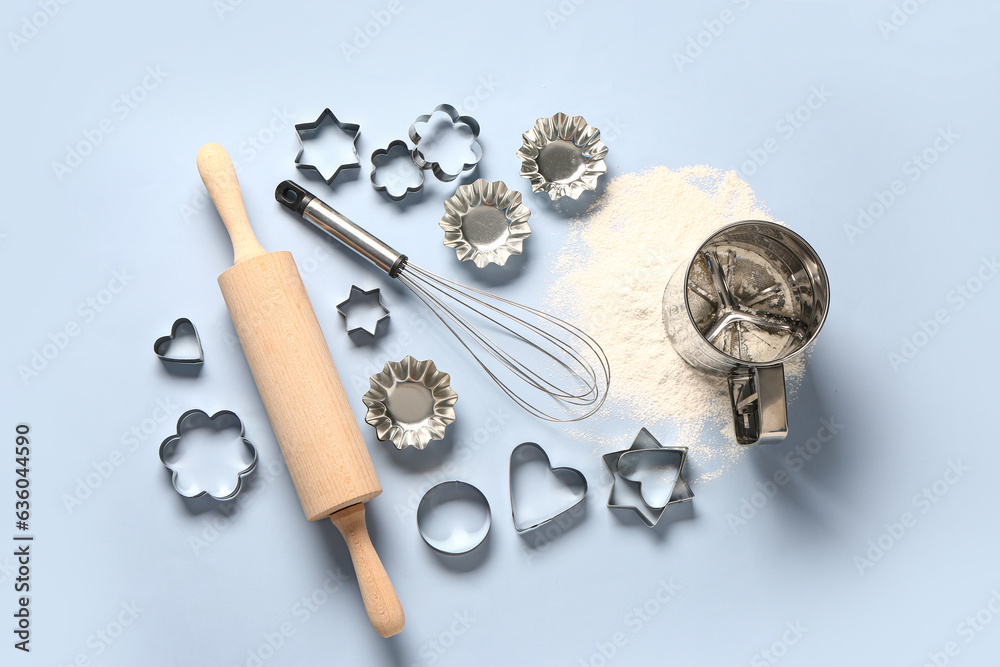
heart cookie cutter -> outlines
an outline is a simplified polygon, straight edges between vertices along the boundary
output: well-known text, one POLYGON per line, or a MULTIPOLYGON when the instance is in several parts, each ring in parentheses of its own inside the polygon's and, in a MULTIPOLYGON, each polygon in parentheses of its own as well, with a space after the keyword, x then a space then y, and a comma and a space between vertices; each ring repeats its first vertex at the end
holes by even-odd
POLYGON ((204 352, 197 329, 191 320, 187 318, 178 318, 172 325, 170 334, 160 337, 154 342, 153 349, 155 354, 166 367, 176 369, 193 369, 197 373, 204 361, 204 352), (175 341, 191 336, 197 348, 197 354, 175 354, 170 351, 175 341))
POLYGON ((519 533, 530 531, 570 511, 584 501, 588 490, 586 478, 580 471, 567 467, 553 467, 547 454, 538 443, 526 442, 518 445, 511 453, 509 474, 512 517, 515 529, 519 533), (526 487, 536 487, 549 485, 549 496, 559 495, 568 499, 556 510, 546 507, 540 508, 532 503, 526 487), (553 491, 551 481, 553 477, 560 483, 553 491), (529 467, 533 467, 538 471, 532 475, 529 467))

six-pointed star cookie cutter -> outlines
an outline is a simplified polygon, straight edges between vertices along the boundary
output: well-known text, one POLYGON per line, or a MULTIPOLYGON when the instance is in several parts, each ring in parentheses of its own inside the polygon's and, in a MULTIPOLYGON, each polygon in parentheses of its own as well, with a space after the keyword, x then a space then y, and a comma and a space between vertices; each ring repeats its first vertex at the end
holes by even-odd
POLYGON ((330 186, 342 171, 349 169, 360 169, 360 159, 357 147, 357 143, 360 132, 360 125, 340 121, 327 107, 315 121, 293 125, 300 147, 294 161, 297 169, 306 172, 315 172, 330 186), (305 148, 305 142, 317 135, 326 124, 331 124, 340 131, 352 138, 354 161, 339 164, 329 177, 325 176, 321 167, 311 163, 305 163, 301 161, 305 148))
POLYGON ((365 336, 372 341, 377 335, 387 327, 390 316, 390 312, 381 299, 380 287, 365 291, 353 284, 348 298, 337 305, 336 309, 344 319, 347 332, 352 338, 356 336, 365 336), (377 319, 373 328, 368 330, 362 323, 354 327, 350 327, 350 310, 356 305, 358 305, 364 301, 374 302, 383 314, 377 319))
POLYGON ((602 458, 614 478, 607 503, 611 509, 630 509, 636 512, 647 526, 654 527, 669 505, 693 499, 694 495, 683 472, 687 454, 687 447, 663 447, 646 428, 642 428, 629 449, 604 454, 602 458), (666 501, 659 507, 651 506, 646 500, 653 495, 649 492, 643 494, 642 483, 633 478, 655 469, 668 469, 668 474, 657 480, 669 491, 659 496, 666 501))

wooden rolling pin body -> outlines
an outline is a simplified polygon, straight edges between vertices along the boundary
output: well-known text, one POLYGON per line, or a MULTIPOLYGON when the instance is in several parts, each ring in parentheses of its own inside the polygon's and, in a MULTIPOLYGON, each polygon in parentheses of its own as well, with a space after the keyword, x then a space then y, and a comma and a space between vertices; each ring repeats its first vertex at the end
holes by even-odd
POLYGON ((322 520, 340 509, 372 499, 382 492, 370 457, 292 256, 289 252, 271 252, 237 264, 219 276, 219 284, 308 521, 322 520))
POLYGON ((206 144, 198 153, 198 169, 234 245, 234 266, 219 276, 219 283, 236 330, 308 521, 330 518, 347 540, 368 615, 375 628, 384 638, 400 632, 405 620, 397 595, 371 543, 365 522, 363 503, 382 493, 379 481, 317 319, 290 252, 266 252, 255 237, 248 221, 233 164, 224 149, 216 144, 206 144))

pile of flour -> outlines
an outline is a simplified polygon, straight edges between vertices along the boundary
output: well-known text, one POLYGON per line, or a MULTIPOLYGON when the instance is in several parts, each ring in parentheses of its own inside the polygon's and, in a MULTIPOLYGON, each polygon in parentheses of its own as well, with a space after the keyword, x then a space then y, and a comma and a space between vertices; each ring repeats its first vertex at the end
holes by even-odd
MULTIPOLYGON (((690 261, 697 248, 714 230, 728 223, 750 219, 770 220, 769 212, 757 200, 749 185, 735 174, 703 165, 678 169, 662 167, 615 177, 583 217, 572 222, 570 233, 555 265, 555 280, 546 294, 546 307, 591 334, 605 350, 611 365, 611 390, 607 403, 594 420, 628 419, 629 438, 599 442, 599 452, 628 445, 640 426, 648 426, 664 445, 688 446, 695 479, 703 481, 716 478, 740 458, 742 448, 735 443, 726 380, 695 371, 676 354, 666 335, 661 316, 663 290, 676 269, 690 261)), ((785 364, 790 390, 801 375, 804 361, 785 364)))

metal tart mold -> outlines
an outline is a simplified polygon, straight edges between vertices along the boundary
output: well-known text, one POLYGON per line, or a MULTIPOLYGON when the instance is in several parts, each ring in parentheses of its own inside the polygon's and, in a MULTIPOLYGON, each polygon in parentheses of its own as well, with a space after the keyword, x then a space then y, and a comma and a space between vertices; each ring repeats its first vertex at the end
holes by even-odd
POLYGON ((522 135, 523 145, 516 153, 521 163, 520 175, 530 181, 532 191, 546 193, 553 202, 567 196, 577 200, 583 192, 596 190, 599 178, 607 172, 605 160, 608 150, 600 138, 600 130, 588 124, 583 117, 558 113, 550 118, 539 118, 531 129, 522 135))
POLYGON ((459 186, 453 196, 444 202, 445 213, 438 224, 445 232, 444 245, 454 248, 460 261, 473 261, 480 269, 491 263, 504 266, 511 255, 522 254, 524 240, 532 233, 528 223, 531 210, 523 203, 521 193, 510 189, 501 181, 489 182, 484 179, 479 179, 471 184, 459 186))
POLYGON ((366 422, 374 428, 379 440, 390 442, 399 450, 409 447, 424 449, 431 441, 443 439, 448 424, 453 423, 456 417, 454 407, 459 395, 450 387, 450 376, 438 370, 433 360, 418 361, 409 355, 400 361, 387 362, 382 371, 370 377, 370 390, 362 397, 367 409, 366 422))

